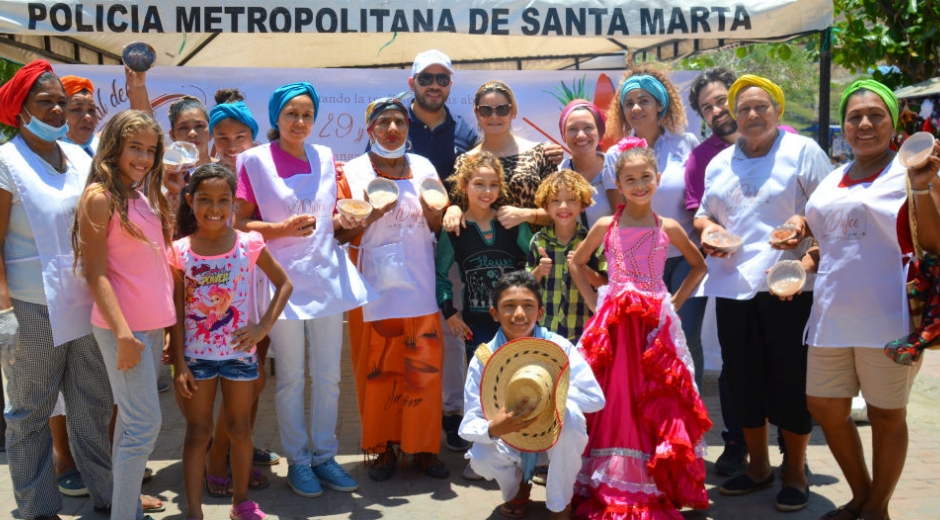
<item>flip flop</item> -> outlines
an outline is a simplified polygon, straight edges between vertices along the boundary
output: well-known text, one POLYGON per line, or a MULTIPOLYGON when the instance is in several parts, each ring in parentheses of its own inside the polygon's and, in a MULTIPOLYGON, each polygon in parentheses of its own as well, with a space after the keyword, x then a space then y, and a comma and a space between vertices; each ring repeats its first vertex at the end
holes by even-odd
POLYGON ((851 508, 846 505, 842 505, 820 517, 819 520, 855 520, 860 517, 860 513, 851 508))
POLYGON ((520 519, 525 518, 528 514, 531 503, 530 498, 513 498, 500 506, 499 513, 505 517, 513 519, 520 519))
POLYGON ((270 482, 261 470, 254 468, 250 470, 249 489, 256 490, 260 490, 265 489, 270 486, 270 482))
POLYGON ((531 503, 530 497, 531 487, 531 483, 522 483, 515 497, 501 505, 499 509, 501 515, 513 519, 519 519, 527 517, 531 503))
POLYGON ((208 473, 205 478, 205 486, 208 494, 213 497, 222 498, 231 496, 234 493, 230 489, 232 481, 230 477, 219 477, 208 473), (213 491, 213 489, 210 485, 215 487, 217 489, 224 489, 225 491, 221 492, 213 491))
POLYGON ((166 509, 166 505, 159 498, 148 495, 141 495, 141 501, 147 500, 151 502, 157 502, 161 505, 157 506, 149 506, 151 507, 143 506, 142 508, 144 513, 153 513, 164 512, 166 509))

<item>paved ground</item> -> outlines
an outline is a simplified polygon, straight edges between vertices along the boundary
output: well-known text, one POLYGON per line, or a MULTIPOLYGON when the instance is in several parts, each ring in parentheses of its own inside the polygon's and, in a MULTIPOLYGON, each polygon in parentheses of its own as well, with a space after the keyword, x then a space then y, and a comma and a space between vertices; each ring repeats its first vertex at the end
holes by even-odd
MULTIPOLYGON (((366 520, 379 519, 498 519, 499 494, 493 483, 470 483, 459 475, 465 464, 461 456, 444 450, 440 456, 452 471, 448 480, 436 480, 425 477, 410 465, 383 484, 368 480, 358 444, 360 427, 356 410, 355 392, 347 350, 344 360, 339 423, 340 453, 337 459, 362 485, 356 493, 339 493, 327 489, 321 497, 310 499, 294 495, 286 485, 287 466, 284 462, 267 470, 273 485, 252 495, 265 511, 284 520, 314 518, 366 520)), ((723 519, 814 519, 849 499, 848 489, 818 427, 812 435, 808 456, 811 472, 811 500, 808 508, 801 512, 785 514, 776 512, 773 507, 776 487, 742 497, 720 497, 717 488, 723 479, 710 473, 713 463, 721 451, 716 374, 708 373, 703 393, 716 427, 706 436, 710 446, 706 463, 709 470, 707 484, 712 503, 708 511, 684 511, 686 520, 723 519)), ((890 509, 894 519, 940 519, 940 352, 930 352, 922 368, 909 407, 911 445, 905 470, 890 509)), ((167 511, 154 518, 184 519, 179 507, 183 504, 181 456, 184 424, 172 394, 161 394, 164 423, 150 466, 156 471, 153 481, 144 486, 144 492, 161 497, 167 504, 167 511)), ((264 393, 255 436, 256 444, 280 451, 273 405, 273 379, 269 381, 264 393)), ((0 468, 0 520, 18 518, 8 471, 0 468)), ((100 519, 87 498, 64 498, 62 516, 66 519, 100 519)), ((225 500, 205 496, 206 520, 227 519, 229 505, 225 500)), ((528 517, 534 520, 548 517, 543 503, 536 503, 528 517)), ((864 424, 860 428, 866 451, 870 456, 870 428, 864 424)), ((544 501, 544 488, 534 486, 533 499, 544 501)), ((6 454, 0 454, 0 464, 6 465, 6 454)))

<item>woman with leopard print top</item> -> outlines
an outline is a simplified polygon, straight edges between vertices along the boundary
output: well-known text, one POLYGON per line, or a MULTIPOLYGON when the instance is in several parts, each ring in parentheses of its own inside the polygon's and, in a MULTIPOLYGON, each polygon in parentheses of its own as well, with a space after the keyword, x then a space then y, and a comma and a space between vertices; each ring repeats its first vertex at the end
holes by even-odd
MULTIPOLYGON (((477 91, 474 98, 474 112, 484 140, 474 148, 458 157, 455 163, 455 172, 471 156, 485 151, 494 154, 503 166, 508 194, 494 205, 498 210, 497 218, 503 227, 511 228, 525 221, 531 225, 545 225, 551 223, 547 212, 535 205, 535 193, 542 180, 557 169, 556 162, 549 158, 556 155, 560 158, 562 152, 559 146, 533 142, 513 134, 510 122, 519 114, 515 96, 509 86, 499 80, 491 80, 482 85, 477 91)), ((457 203, 449 208, 444 220, 445 229, 459 234, 462 214, 457 203)))

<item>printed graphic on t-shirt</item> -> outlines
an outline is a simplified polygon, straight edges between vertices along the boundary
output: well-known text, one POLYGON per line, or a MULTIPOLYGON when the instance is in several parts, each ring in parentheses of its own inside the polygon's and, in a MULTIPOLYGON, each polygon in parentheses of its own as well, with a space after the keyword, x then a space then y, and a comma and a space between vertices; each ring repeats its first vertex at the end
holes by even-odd
POLYGON ((185 299, 187 345, 191 347, 194 355, 212 355, 225 356, 230 355, 234 352, 228 345, 232 334, 243 325, 245 318, 233 303, 243 304, 246 295, 237 293, 236 288, 244 273, 232 274, 233 264, 229 262, 223 265, 210 266, 207 262, 191 267, 186 280, 186 295, 185 299))
POLYGON ((466 282, 465 289, 470 307, 470 312, 487 312, 491 305, 491 292, 498 279, 504 274, 515 270, 515 259, 510 255, 504 252, 493 250, 489 250, 470 255, 464 263, 466 282))
POLYGON ((187 239, 181 239, 175 243, 184 277, 184 306, 185 356, 202 359, 219 360, 245 356, 252 353, 254 349, 244 352, 235 351, 231 346, 233 333, 247 325, 248 295, 254 261, 252 257, 255 245, 263 245, 262 239, 254 234, 239 234, 239 240, 231 252, 221 257, 202 257, 194 254, 187 239))

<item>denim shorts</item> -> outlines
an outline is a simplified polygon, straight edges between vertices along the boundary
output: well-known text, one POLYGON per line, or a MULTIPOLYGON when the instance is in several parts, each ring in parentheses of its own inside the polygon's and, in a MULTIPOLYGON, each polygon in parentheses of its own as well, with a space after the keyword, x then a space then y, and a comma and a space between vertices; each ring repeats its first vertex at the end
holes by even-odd
POLYGON ((244 357, 221 360, 209 360, 186 357, 187 366, 192 373, 195 380, 206 380, 218 377, 234 381, 251 381, 258 378, 258 364, 256 354, 244 357))

